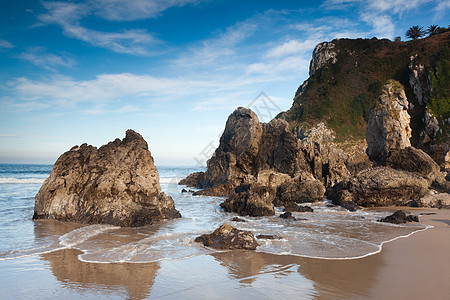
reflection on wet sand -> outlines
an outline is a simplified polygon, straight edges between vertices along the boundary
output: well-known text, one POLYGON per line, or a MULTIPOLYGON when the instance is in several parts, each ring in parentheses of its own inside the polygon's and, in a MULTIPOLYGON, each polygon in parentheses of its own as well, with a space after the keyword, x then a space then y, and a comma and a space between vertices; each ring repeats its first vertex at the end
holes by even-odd
POLYGON ((78 257, 81 251, 71 249, 67 249, 41 255, 42 259, 49 262, 52 274, 65 286, 69 288, 76 289, 76 292, 81 294, 86 290, 97 291, 101 290, 105 292, 103 293, 124 291, 126 294, 124 298, 135 299, 144 299, 148 297, 160 267, 158 263, 135 264, 125 263, 88 263, 80 261, 78 257))
POLYGON ((367 296, 368 292, 376 277, 378 268, 383 265, 383 260, 381 254, 376 254, 365 258, 346 260, 324 260, 305 258, 298 262, 299 263, 298 272, 314 282, 314 285, 319 295, 318 299, 338 298, 343 299, 355 298, 367 296))
POLYGON ((231 278, 238 279, 242 286, 250 285, 258 278, 262 275, 271 273, 277 278, 286 277, 284 281, 289 281, 296 269, 301 276, 307 281, 312 282, 315 290, 313 293, 315 297, 324 298, 340 298, 355 297, 367 295, 377 273, 378 268, 383 265, 383 261, 380 255, 375 255, 361 259, 343 260, 326 260, 306 258, 291 256, 281 256, 255 252, 235 251, 236 252, 215 253, 213 255, 221 264, 227 268, 231 278))

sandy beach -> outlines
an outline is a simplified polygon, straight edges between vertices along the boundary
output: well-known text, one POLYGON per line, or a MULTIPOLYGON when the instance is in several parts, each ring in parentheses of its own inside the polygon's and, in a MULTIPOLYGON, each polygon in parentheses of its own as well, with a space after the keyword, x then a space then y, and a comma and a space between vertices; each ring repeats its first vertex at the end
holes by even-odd
POLYGON ((140 264, 126 263, 90 263, 79 261, 78 256, 81 252, 77 250, 67 249, 22 259, 2 262, 2 270, 6 273, 3 282, 9 286, 0 293, 4 299, 26 296, 32 289, 34 295, 41 299, 55 297, 76 298, 80 295, 88 299, 98 298, 163 299, 240 299, 247 298, 272 299, 276 298, 291 299, 450 299, 450 234, 450 210, 404 208, 414 214, 429 213, 420 217, 420 222, 434 227, 384 244, 381 252, 361 259, 337 260, 327 260, 278 255, 247 251, 220 252, 197 256, 189 259, 140 264), (28 268, 17 268, 17 264, 22 264, 28 268), (27 288, 24 289, 23 280, 27 280, 27 288))

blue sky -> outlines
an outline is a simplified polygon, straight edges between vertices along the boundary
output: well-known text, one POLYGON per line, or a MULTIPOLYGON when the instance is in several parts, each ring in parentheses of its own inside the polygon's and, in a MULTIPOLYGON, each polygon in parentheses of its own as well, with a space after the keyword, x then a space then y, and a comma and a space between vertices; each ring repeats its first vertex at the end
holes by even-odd
MULTIPOLYGON (((0 0, 0 162, 52 163, 65 151, 84 142, 99 146, 118 137, 122 139, 128 127, 143 134, 158 165, 195 165, 205 159, 217 145, 228 115, 238 106, 248 106, 269 99, 272 106, 284 111, 289 108, 297 88, 308 76, 309 61, 315 44, 337 38, 392 38, 403 35, 410 26, 449 25, 449 0, 333 0, 321 1, 147 0, 107 0, 55 1, 0 0)), ((269 121, 271 115, 260 112, 262 121, 269 121)))

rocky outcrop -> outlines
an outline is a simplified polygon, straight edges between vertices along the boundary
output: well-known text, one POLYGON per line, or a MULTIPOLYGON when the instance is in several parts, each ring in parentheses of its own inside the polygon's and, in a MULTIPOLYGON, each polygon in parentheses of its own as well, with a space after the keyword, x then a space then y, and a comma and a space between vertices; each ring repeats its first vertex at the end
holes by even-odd
POLYGON ((279 186, 277 190, 277 198, 286 205, 290 203, 307 203, 316 202, 320 200, 323 200, 326 189, 321 182, 313 178, 308 180, 300 180, 299 178, 286 182, 279 186))
POLYGON ((200 236, 195 239, 195 241, 203 244, 204 246, 222 250, 227 250, 225 249, 234 250, 239 249, 250 250, 254 250, 257 248, 258 244, 254 236, 250 231, 240 230, 233 228, 231 225, 225 224, 216 229, 212 234, 205 234, 200 236))
POLYGON ((242 216, 250 216, 254 217, 275 215, 273 202, 276 193, 274 188, 263 186, 258 186, 244 185, 237 188, 236 189, 237 194, 230 197, 219 205, 228 212, 235 212, 242 216))
POLYGON ((200 184, 203 180, 204 176, 204 172, 196 172, 192 174, 191 174, 184 179, 183 179, 177 184, 181 185, 185 185, 189 187, 196 187, 200 185, 200 184))
POLYGON ((179 183, 194 186, 198 188, 209 189, 221 185, 231 185, 236 187, 242 184, 254 184, 275 187, 297 175, 304 169, 309 170, 309 167, 305 161, 304 155, 300 148, 299 142, 295 135, 288 130, 288 125, 286 121, 275 119, 268 123, 260 123, 255 113, 247 108, 239 107, 228 118, 224 132, 221 137, 219 146, 207 164, 207 170, 204 174, 200 173, 192 174, 179 183))
POLYGON ((424 177, 430 180, 434 180, 438 176, 440 172, 440 168, 438 164, 427 154, 423 151, 419 149, 412 147, 408 147, 403 149, 391 149, 388 157, 386 160, 386 166, 396 169, 403 170, 410 172, 415 173, 424 177))
POLYGON ((450 209, 450 194, 448 193, 437 193, 439 194, 429 195, 425 197, 424 197, 419 200, 419 205, 425 207, 435 208, 439 208, 441 209, 443 208, 450 209))
POLYGON ((406 215, 405 211, 399 210, 393 214, 379 220, 379 222, 384 222, 396 224, 401 224, 411 222, 419 222, 419 220, 418 216, 412 215, 406 215))
POLYGON ((202 190, 194 192, 193 195, 196 196, 210 196, 223 197, 227 197, 232 195, 236 193, 234 192, 235 188, 234 185, 227 183, 229 184, 219 184, 215 186, 202 190))
POLYGON ((123 140, 118 139, 99 148, 87 145, 76 146, 64 154, 57 160, 49 177, 45 181, 35 198, 34 219, 53 219, 85 223, 104 223, 121 226, 142 226, 161 219, 180 217, 179 213, 175 208, 172 198, 162 193, 159 183, 159 176, 147 144, 143 137, 132 130, 128 130, 123 140))
POLYGON ((426 73, 424 65, 414 63, 416 56, 411 56, 411 63, 409 66, 410 71, 409 82, 412 89, 417 99, 419 104, 423 106, 428 102, 428 98, 431 90, 431 85, 428 79, 427 72, 426 73), (426 84, 422 84, 422 82, 426 82, 426 84))
POLYGON ((403 88, 400 83, 393 81, 385 85, 382 93, 375 104, 373 108, 370 109, 369 118, 366 129, 366 139, 368 144, 367 153, 371 160, 383 162, 391 149, 402 149, 411 146, 410 141, 411 136, 410 119, 408 112, 408 102, 403 88))
POLYGON ((317 45, 314 50, 311 62, 310 61, 309 76, 313 76, 318 69, 322 68, 325 64, 329 63, 333 64, 337 62, 337 53, 335 49, 335 44, 332 42, 324 42, 317 45))
POLYGON ((423 178, 412 173, 385 167, 378 167, 363 171, 351 179, 345 180, 334 186, 328 192, 328 198, 332 200, 333 204, 340 205, 345 204, 351 206, 354 204, 365 207, 386 206, 417 206, 418 200, 427 194, 430 182, 423 178))

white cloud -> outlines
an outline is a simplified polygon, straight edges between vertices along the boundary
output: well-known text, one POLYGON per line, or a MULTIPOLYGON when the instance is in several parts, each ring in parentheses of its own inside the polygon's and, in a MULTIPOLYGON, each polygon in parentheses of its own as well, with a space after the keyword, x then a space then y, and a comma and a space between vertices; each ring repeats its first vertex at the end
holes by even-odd
POLYGON ((299 54, 314 48, 317 43, 317 40, 305 40, 301 41, 297 40, 290 40, 280 45, 275 47, 269 50, 267 54, 266 53, 266 57, 270 58, 279 57, 283 57, 288 55, 299 54))
POLYGON ((146 31, 141 29, 127 30, 120 32, 104 32, 91 29, 81 26, 79 21, 84 17, 91 13, 92 8, 85 3, 79 3, 53 2, 49 3, 47 2, 43 4, 48 13, 38 16, 39 20, 44 24, 56 24, 62 27, 65 35, 88 43, 94 46, 108 49, 114 52, 135 55, 151 55, 149 47, 161 42, 146 31))
POLYGON ((2 39, 0 39, 0 51, 8 50, 14 48, 14 45, 10 42, 6 40, 2 39))
POLYGON ((45 53, 46 49, 41 47, 33 47, 35 48, 30 48, 27 52, 23 52, 17 56, 20 58, 26 60, 36 65, 44 68, 48 70, 54 71, 56 67, 64 67, 71 68, 76 64, 75 60, 70 57, 66 54, 58 55, 50 53, 45 53))
POLYGON ((181 7, 190 4, 195 4, 201 1, 197 0, 122 0, 93 0, 88 2, 93 8, 97 15, 108 20, 119 21, 126 21, 158 17, 162 12, 172 7, 181 7))
POLYGON ((372 32, 375 35, 380 38, 388 38, 392 39, 395 34, 395 26, 392 20, 391 16, 385 14, 383 15, 371 13, 364 13, 361 17, 365 22, 373 27, 372 32))
POLYGON ((407 10, 415 9, 423 5, 432 1, 433 0, 398 0, 394 1, 390 0, 369 0, 367 1, 369 9, 373 9, 379 12, 388 12, 392 14, 400 14, 407 10))
POLYGON ((322 5, 324 8, 332 10, 340 10, 349 8, 354 6, 362 1, 363 0, 326 0, 322 5))

